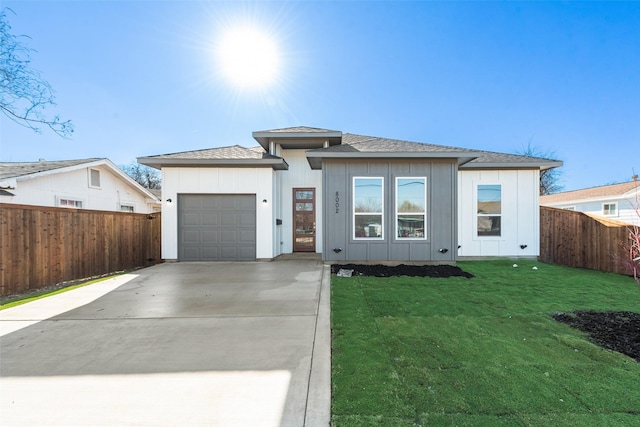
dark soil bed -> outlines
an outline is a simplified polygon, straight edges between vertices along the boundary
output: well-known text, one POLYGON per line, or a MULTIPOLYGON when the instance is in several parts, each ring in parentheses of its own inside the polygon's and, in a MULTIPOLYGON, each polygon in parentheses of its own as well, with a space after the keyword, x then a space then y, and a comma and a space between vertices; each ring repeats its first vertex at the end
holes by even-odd
POLYGON ((552 317, 556 320, 588 334, 591 341, 598 345, 610 350, 616 351, 626 355, 640 362, 640 314, 632 312, 620 311, 609 311, 605 312, 591 311, 575 311, 577 312, 567 313, 558 312, 552 317))
POLYGON ((443 278, 457 276, 472 278, 472 274, 465 272, 458 267, 449 265, 407 265, 403 264, 395 266, 390 266, 375 264, 376 265, 353 264, 332 264, 331 268, 332 274, 337 274, 340 269, 349 270, 353 270, 352 276, 366 276, 383 277, 402 276, 425 277, 443 278))

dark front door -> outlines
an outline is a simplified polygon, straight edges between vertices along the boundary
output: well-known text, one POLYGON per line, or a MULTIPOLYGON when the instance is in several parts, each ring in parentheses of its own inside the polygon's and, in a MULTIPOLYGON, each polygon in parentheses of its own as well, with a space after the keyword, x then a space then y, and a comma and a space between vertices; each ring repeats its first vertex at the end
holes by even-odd
POLYGON ((294 252, 315 252, 316 239, 315 238, 316 223, 315 218, 315 188, 293 188, 294 230, 294 243, 293 248, 294 252))

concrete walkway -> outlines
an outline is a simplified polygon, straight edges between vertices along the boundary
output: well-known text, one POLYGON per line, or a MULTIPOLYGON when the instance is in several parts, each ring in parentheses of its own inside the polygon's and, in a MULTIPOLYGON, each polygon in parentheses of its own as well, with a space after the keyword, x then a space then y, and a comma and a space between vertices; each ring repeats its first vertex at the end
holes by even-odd
POLYGON ((328 426, 330 417, 329 267, 316 260, 282 260, 271 262, 239 263, 167 263, 0 312, 0 412, 2 426, 328 426))

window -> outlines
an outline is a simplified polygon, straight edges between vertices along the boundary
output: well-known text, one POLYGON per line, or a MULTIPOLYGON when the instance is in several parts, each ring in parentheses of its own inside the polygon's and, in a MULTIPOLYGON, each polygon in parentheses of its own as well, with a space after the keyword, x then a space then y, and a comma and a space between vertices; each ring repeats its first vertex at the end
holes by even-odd
POLYGON ((426 202, 426 178, 398 177, 396 180, 396 235, 398 239, 425 239, 426 202))
POLYGON ((121 205, 120 207, 120 211, 127 212, 134 212, 134 206, 130 205, 121 205))
POLYGON ((501 236, 501 185, 477 185, 477 236, 501 236))
POLYGON ((82 208, 82 201, 78 200, 60 198, 59 200, 58 198, 58 206, 63 207, 78 208, 82 208))
POLYGON ((89 186, 95 188, 100 188, 100 171, 95 169, 89 169, 89 186))
POLYGON ((562 208, 562 209, 571 211, 575 211, 575 206, 570 206, 566 207, 562 208))
POLYGON ((383 177, 353 177, 353 202, 354 224, 354 239, 383 239, 383 177))
POLYGON ((616 216, 617 214, 617 203, 605 203, 607 204, 603 204, 603 215, 608 216, 616 216))

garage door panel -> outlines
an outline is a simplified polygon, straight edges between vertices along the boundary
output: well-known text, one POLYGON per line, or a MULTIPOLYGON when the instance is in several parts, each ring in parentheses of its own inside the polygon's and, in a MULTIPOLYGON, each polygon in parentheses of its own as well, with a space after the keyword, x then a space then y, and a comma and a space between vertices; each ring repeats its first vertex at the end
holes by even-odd
POLYGON ((253 199, 245 198, 247 199, 240 199, 239 198, 237 207, 238 209, 255 211, 255 198, 253 199))
POLYGON ((220 252, 218 247, 212 247, 208 246, 202 248, 202 258, 206 260, 210 260, 219 259, 220 256, 219 253, 220 252))
POLYGON ((237 198, 221 198, 220 201, 220 209, 225 210, 233 210, 238 209, 240 204, 237 198))
POLYGON ((201 232, 202 239, 202 243, 212 245, 210 244, 215 244, 219 243, 220 239, 219 235, 221 231, 217 230, 206 230, 201 232))
POLYGON ((249 247, 239 247, 238 250, 237 257, 240 259, 247 259, 251 257, 251 256, 255 257, 255 250, 253 246, 249 247))
POLYGON ((255 215, 251 214, 239 214, 237 219, 238 223, 239 226, 248 227, 254 227, 255 225, 255 215))
POLYGON ((220 215, 220 225, 224 227, 236 227, 238 224, 238 219, 241 215, 242 214, 234 213, 224 213, 220 215))
POLYGON ((183 219, 183 224, 189 226, 196 226, 200 224, 200 214, 196 213, 185 213, 183 219))
POLYGON ((178 195, 179 240, 178 257, 182 261, 213 260, 255 260, 256 254, 256 200, 255 195, 178 195))
POLYGON ((239 230, 238 236, 237 237, 238 241, 244 244, 245 245, 250 244, 254 244, 255 246, 255 232, 248 230, 239 230))
POLYGON ((184 247, 183 251, 183 255, 185 259, 197 259, 201 258, 201 248, 199 247, 184 247))
POLYGON ((181 199, 181 207, 189 209, 192 209, 201 208, 202 201, 200 199, 191 197, 184 197, 182 198, 181 199))
POLYGON ((219 225, 220 223, 220 216, 218 213, 214 212, 204 211, 203 213, 202 211, 201 221, 201 225, 219 225))
POLYGON ((238 255, 238 248, 234 247, 221 247, 220 250, 220 258, 224 260, 234 260, 239 258, 238 255))
POLYGON ((202 198, 200 203, 200 207, 204 209, 212 209, 216 210, 220 208, 220 198, 216 197, 206 197, 202 198))
POLYGON ((201 239, 200 233, 196 231, 185 230, 182 234, 182 242, 186 244, 200 243, 201 239))
POLYGON ((223 230, 220 234, 220 242, 224 244, 227 244, 237 242, 238 238, 238 231, 236 230, 223 230))

